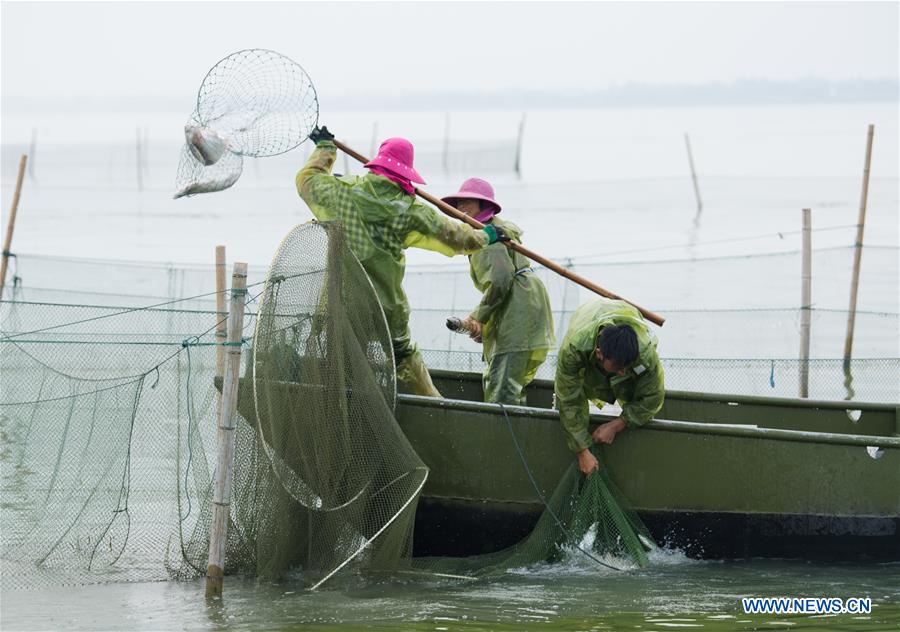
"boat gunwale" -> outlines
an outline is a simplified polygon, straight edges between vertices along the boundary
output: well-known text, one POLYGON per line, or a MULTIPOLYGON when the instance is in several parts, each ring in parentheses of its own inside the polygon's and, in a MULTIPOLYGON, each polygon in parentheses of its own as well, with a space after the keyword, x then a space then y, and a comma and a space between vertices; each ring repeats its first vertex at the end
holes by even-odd
MULTIPOLYGON (((859 447, 900 448, 900 436, 839 434, 782 429, 735 424, 654 419, 640 429, 706 435, 721 436, 859 447)), ((512 417, 559 421, 559 411, 552 409, 518 406, 406 394, 398 394, 398 404, 405 403, 427 408, 450 409, 483 413, 502 414, 504 410, 512 417)), ((601 413, 591 413, 590 418, 592 424, 602 423, 615 417, 601 413)))
MULTIPOLYGON (((674 390, 666 390, 665 399, 692 400, 727 404, 731 403, 755 405, 767 405, 797 408, 840 410, 858 410, 862 412, 897 412, 900 408, 900 403, 854 401, 850 400, 823 400, 751 395, 727 394, 674 390)), ((429 372, 435 377, 476 382, 480 384, 482 379, 481 374, 432 368, 429 372)), ((530 386, 552 390, 554 384, 553 380, 537 379, 532 381, 530 386)))

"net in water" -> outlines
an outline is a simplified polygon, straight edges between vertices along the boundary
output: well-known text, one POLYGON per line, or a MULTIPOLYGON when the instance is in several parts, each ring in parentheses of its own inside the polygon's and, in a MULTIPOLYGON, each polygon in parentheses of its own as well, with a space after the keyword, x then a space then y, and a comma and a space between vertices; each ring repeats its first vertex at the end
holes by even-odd
MULTIPOLYGON (((393 573, 480 578, 572 554, 590 556, 616 567, 645 564, 653 541, 601 471, 585 481, 573 467, 559 484, 531 535, 511 549, 468 558, 412 558, 412 538, 417 502, 427 485, 428 470, 404 435, 394 416, 396 389, 392 347, 385 319, 367 274, 344 243, 339 223, 309 223, 294 228, 278 248, 263 285, 250 286, 251 304, 244 350, 246 361, 239 391, 233 494, 226 550, 226 571, 319 587, 342 573, 393 573)), ((195 578, 205 573, 210 531, 215 455, 215 325, 222 315, 169 305, 147 309, 8 303, 3 303, 4 331, 0 343, 2 394, 0 401, 0 475, 5 493, 0 540, 4 587, 195 578)), ((531 474, 523 457, 523 476, 531 474)))

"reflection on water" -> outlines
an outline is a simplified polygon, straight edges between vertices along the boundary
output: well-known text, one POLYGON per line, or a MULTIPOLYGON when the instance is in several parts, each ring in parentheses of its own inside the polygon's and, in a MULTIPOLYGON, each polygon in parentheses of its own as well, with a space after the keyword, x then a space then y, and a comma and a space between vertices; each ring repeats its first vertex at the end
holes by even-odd
POLYGON ((753 560, 737 562, 699 562, 665 550, 656 556, 650 568, 618 574, 575 562, 516 569, 499 581, 468 583, 405 581, 366 583, 350 577, 341 587, 310 594, 287 584, 262 584, 250 579, 227 578, 223 602, 206 603, 202 582, 179 583, 123 584, 9 593, 3 594, 2 629, 132 630, 185 629, 191 630, 258 629, 279 630, 302 629, 518 630, 535 627, 543 630, 700 629, 704 630, 823 629, 884 630, 900 626, 900 564, 829 565, 787 560, 753 560), (874 603, 872 615, 810 616, 743 615, 739 599, 746 596, 788 596, 871 597, 874 603))

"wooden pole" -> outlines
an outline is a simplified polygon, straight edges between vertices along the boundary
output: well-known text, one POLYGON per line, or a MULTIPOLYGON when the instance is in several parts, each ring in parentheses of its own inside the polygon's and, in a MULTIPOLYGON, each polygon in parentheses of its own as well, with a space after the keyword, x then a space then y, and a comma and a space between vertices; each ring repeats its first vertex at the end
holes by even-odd
POLYGON ((521 155, 523 138, 526 119, 526 113, 523 113, 520 122, 517 139, 516 154, 514 169, 518 178, 521 178, 521 155))
POLYGON ((8 220, 6 233, 3 245, 2 256, 2 263, 0 263, 0 299, 2 299, 2 292, 5 285, 5 280, 7 272, 9 259, 11 255, 10 251, 18 206, 20 198, 22 185, 26 168, 28 156, 24 153, 20 159, 16 185, 8 220))
POLYGON ((444 141, 442 155, 442 167, 445 174, 449 171, 448 160, 450 125, 450 113, 445 113, 445 126, 444 141))
POLYGON ((146 124, 143 129, 143 141, 142 147, 143 149, 142 156, 143 174, 149 174, 149 147, 150 143, 149 138, 149 128, 146 124))
POLYGON ((216 377, 224 379, 225 357, 225 347, 221 344, 227 341, 227 314, 225 303, 226 281, 226 253, 224 245, 217 245, 215 251, 216 313, 216 323, 215 340, 217 344, 216 351, 216 377))
POLYGON ((374 155, 378 147, 377 138, 378 128, 378 124, 376 120, 373 124, 372 135, 370 147, 370 155, 374 155))
POLYGON ((697 203, 697 210, 698 216, 702 211, 702 204, 697 177, 690 143, 689 136, 686 132, 684 135, 690 167, 695 195, 697 203))
POLYGON ((848 368, 851 360, 854 332, 860 270, 866 212, 874 129, 874 125, 870 124, 868 128, 865 160, 855 246, 850 299, 847 328, 844 349, 844 367, 848 368))
POLYGON ((803 230, 802 235, 802 255, 801 274, 802 278, 801 297, 801 332, 800 355, 800 382, 799 397, 808 398, 808 384, 811 316, 811 209, 802 209, 803 230))
POLYGON ((143 190, 143 156, 141 146, 141 133, 139 125, 136 129, 136 170, 138 190, 143 190))
POLYGON ((37 128, 32 128, 32 132, 30 145, 28 154, 30 157, 28 164, 28 175, 32 182, 35 178, 34 173, 34 165, 36 153, 37 128))
POLYGON ((235 411, 237 403, 239 385, 243 321, 246 298, 247 263, 236 262, 233 269, 230 311, 228 319, 228 340, 227 355, 222 392, 222 405, 218 415, 217 432, 217 444, 218 452, 213 501, 213 518, 211 527, 206 586, 206 598, 213 598, 222 596, 225 561, 225 549, 230 508, 233 477, 233 461, 235 442, 235 411))
MULTIPOLYGON (((601 296, 608 298, 625 301, 639 310, 644 317, 658 326, 662 326, 665 321, 663 317, 613 293, 548 259, 528 249, 520 244, 512 242, 504 242, 506 246, 518 252, 524 256, 541 265, 601 296)), ((436 207, 446 214, 477 229, 482 229, 484 224, 463 213, 441 200, 416 187, 416 194, 436 207)), ((338 140, 334 140, 335 146, 359 161, 363 163, 369 162, 366 158, 338 140)))

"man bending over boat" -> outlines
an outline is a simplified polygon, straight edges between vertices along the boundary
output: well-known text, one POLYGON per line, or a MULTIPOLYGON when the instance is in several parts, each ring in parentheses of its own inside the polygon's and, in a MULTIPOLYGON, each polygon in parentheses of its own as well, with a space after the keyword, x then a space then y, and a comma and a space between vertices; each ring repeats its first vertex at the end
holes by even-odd
POLYGON ((371 172, 363 177, 338 177, 331 174, 337 151, 331 133, 325 127, 314 129, 310 137, 317 146, 296 177, 297 191, 318 220, 340 220, 347 243, 368 274, 384 311, 393 344, 398 384, 415 394, 441 397, 431 379, 420 353, 411 341, 409 326, 410 306, 401 285, 405 270, 405 249, 412 246, 439 252, 448 256, 475 253, 490 244, 510 239, 500 230, 490 226, 481 231, 453 221, 416 199, 413 183, 425 183, 413 167, 414 148, 407 139, 389 138, 381 144, 377 156, 364 166, 371 172))
MULTIPOLYGON (((471 278, 477 289, 483 293, 480 303, 463 322, 472 338, 483 345, 483 357, 486 363, 483 379, 485 401, 525 406, 525 388, 533 379, 555 341, 551 308, 546 288, 533 271, 527 258, 500 243, 495 243, 469 256, 471 278)), ((502 208, 494 198, 493 188, 486 180, 471 178, 464 182, 456 194, 442 198, 445 202, 483 223, 501 228, 512 239, 520 243, 522 232, 515 224, 495 218, 502 208)))
POLYGON ((579 307, 574 313, 558 353, 555 383, 555 399, 569 447, 577 456, 579 470, 588 477, 600 465, 589 449, 592 443, 612 444, 617 434, 628 428, 636 428, 648 423, 661 408, 664 400, 664 373, 656 350, 657 342, 637 309, 623 301, 600 298, 579 307), (592 434, 588 432, 589 414, 589 400, 601 408, 604 403, 618 401, 623 408, 620 416, 597 427, 592 434))

